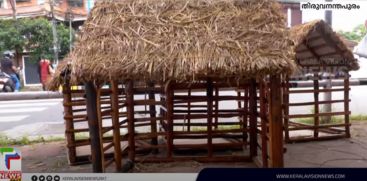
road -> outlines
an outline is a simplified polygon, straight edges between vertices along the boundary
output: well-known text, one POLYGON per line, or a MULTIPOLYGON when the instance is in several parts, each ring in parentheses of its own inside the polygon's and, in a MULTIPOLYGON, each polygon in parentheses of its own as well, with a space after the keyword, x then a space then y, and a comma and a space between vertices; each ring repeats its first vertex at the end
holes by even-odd
POLYGON ((52 135, 61 134, 65 133, 64 132, 62 99, 43 99, 41 100, 30 100, 8 101, 0 101, 0 134, 2 134, 13 138, 25 136, 52 135))

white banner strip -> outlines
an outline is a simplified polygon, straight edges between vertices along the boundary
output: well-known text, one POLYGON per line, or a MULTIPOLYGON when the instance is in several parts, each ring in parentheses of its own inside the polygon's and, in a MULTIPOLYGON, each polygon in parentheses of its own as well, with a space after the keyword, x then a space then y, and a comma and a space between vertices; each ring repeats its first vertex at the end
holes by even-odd
POLYGON ((363 10, 367 9, 366 3, 361 1, 355 1, 340 0, 326 1, 304 0, 300 2, 300 9, 303 11, 318 11, 323 10, 342 11, 346 11, 363 10))
POLYGON ((198 175, 197 173, 99 173, 101 174, 93 173, 22 173, 22 180, 29 181, 131 181, 150 181, 154 180, 165 181, 195 181, 198 175))

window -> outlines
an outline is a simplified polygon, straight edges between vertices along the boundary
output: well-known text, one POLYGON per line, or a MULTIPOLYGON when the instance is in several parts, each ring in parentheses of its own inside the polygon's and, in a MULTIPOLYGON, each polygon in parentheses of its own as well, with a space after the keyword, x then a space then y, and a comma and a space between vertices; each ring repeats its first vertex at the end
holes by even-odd
POLYGON ((83 0, 67 0, 69 6, 76 7, 83 7, 83 0))

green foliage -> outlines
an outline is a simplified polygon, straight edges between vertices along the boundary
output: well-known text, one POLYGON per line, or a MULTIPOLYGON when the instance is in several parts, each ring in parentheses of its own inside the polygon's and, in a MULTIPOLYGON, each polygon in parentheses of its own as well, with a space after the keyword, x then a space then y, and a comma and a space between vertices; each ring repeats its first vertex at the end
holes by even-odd
MULTIPOLYGON (((367 115, 363 115, 360 114, 356 115, 350 115, 349 119, 353 122, 358 121, 367 121, 367 115)), ((294 119, 293 121, 305 124, 313 125, 314 123, 314 119, 312 118, 296 118, 298 119, 294 119)), ((343 123, 344 121, 344 117, 342 116, 333 116, 332 115, 330 124, 334 124, 343 123)))
POLYGON ((2 147, 14 145, 28 145, 38 143, 43 143, 59 141, 64 141, 65 139, 64 137, 60 136, 50 136, 46 137, 40 136, 33 138, 28 137, 30 136, 23 136, 18 139, 16 139, 10 138, 0 133, 0 147, 2 147))
MULTIPOLYGON (((12 20, 0 20, 0 52, 7 50, 14 50, 19 53, 25 50, 30 52, 31 58, 33 60, 38 60, 42 57, 47 58, 53 60, 53 42, 52 25, 50 21, 44 18, 28 19, 30 18, 23 18, 16 21, 12 20)), ((64 57, 69 51, 69 28, 62 24, 58 24, 57 27, 58 38, 59 54, 60 58, 64 57)))
POLYGON ((361 39, 365 36, 367 32, 365 26, 361 24, 356 27, 351 31, 339 31, 338 33, 345 37, 345 38, 349 40, 358 42, 362 40, 361 39))
POLYGON ((2 52, 6 50, 11 50, 22 51, 22 47, 23 47, 25 43, 24 38, 22 38, 21 33, 17 27, 17 23, 11 20, 0 20, 0 52, 2 52))

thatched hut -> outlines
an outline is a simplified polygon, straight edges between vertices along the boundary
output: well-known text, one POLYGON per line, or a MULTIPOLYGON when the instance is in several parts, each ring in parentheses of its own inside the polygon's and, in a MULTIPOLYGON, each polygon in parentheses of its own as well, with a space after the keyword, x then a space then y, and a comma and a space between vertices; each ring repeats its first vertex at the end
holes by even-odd
MULTIPOLYGON (((115 162, 117 170, 121 170, 121 156, 124 152, 123 147, 127 147, 129 161, 164 161, 196 160, 201 161, 235 161, 252 160, 257 156, 258 144, 258 133, 260 133, 262 166, 267 167, 283 167, 283 144, 281 85, 282 76, 292 73, 296 66, 293 60, 292 42, 284 25, 285 20, 278 4, 273 0, 258 0, 254 1, 226 0, 221 1, 207 0, 184 1, 176 0, 134 0, 129 1, 106 1, 97 3, 86 22, 72 53, 70 78, 71 84, 84 84, 86 95, 86 115, 75 116, 69 106, 76 105, 82 101, 80 97, 75 101, 68 97, 64 105, 68 106, 66 118, 88 121, 90 138, 84 142, 77 142, 71 137, 67 138, 72 142, 71 146, 90 144, 94 172, 104 171, 105 166, 115 162), (248 149, 248 155, 242 156, 231 155, 227 156, 215 155, 215 149, 232 148, 248 149), (207 150, 207 155, 195 156, 176 156, 174 152, 183 148, 188 149, 198 148, 207 150), (164 150, 167 154, 162 157, 155 156, 141 158, 137 155, 147 149, 152 149, 156 151, 164 150), (219 101, 238 101, 240 107, 233 109, 220 108, 219 101), (177 144, 179 139, 205 139, 203 144, 177 144), (241 93, 237 96, 220 95, 221 90, 236 90, 241 93), (105 160, 104 152, 113 148, 114 159, 105 160), (236 142, 224 143, 215 141, 224 138, 236 138, 236 142), (142 133, 136 130, 142 126, 148 126, 150 131, 142 133), (200 126, 206 128, 193 131, 189 126, 200 126), (137 94, 144 94, 148 99, 138 100, 137 94), (228 121, 228 117, 240 117, 239 121, 228 121), (103 126, 107 120, 112 119, 112 126, 103 126), (203 95, 190 94, 192 90, 200 91, 203 95), (103 134, 113 131, 112 137, 107 138, 103 134), (146 106, 146 111, 140 110, 136 106, 146 106), (156 115, 156 106, 160 106, 160 114, 156 115), (178 130, 177 125, 184 125, 183 130, 178 130), (234 128, 224 129, 219 128, 228 125, 234 128), (257 127, 258 115, 262 126, 257 127), (124 135, 120 128, 128 128, 124 135), (158 142, 158 138, 164 139, 163 144, 158 142), (156 100, 157 93, 161 94, 160 99, 156 100), (157 130, 157 122, 162 129, 157 130), (150 143, 141 140, 151 139, 150 143), (108 88, 103 87, 108 84, 108 88)), ((51 88, 57 87, 61 79, 55 78, 51 88)), ((69 124, 67 133, 77 131, 69 124)), ((66 85, 63 93, 71 93, 66 85)))
POLYGON ((328 139, 350 137, 349 126, 350 128, 349 117, 350 113, 349 106, 349 77, 349 71, 360 69, 357 61, 354 57, 350 48, 348 48, 347 44, 328 24, 321 20, 316 20, 307 23, 292 27, 290 31, 291 37, 295 44, 296 62, 299 67, 299 72, 289 77, 286 81, 290 82, 283 92, 284 94, 284 103, 286 104, 284 112, 285 136, 286 142, 321 140, 328 139), (307 98, 307 95, 313 94, 314 101, 301 102, 297 99, 297 103, 290 103, 289 100, 290 95, 294 96, 301 95, 307 98), (289 113, 289 108, 301 108, 314 110, 310 113, 289 113), (333 110, 334 104, 343 104, 344 110, 333 110), (301 85, 310 85, 313 89, 307 88, 301 85), (324 100, 320 100, 320 94, 324 94, 324 100), (337 95, 332 99, 331 95, 333 93, 337 95), (312 83, 306 81, 312 79, 312 83), (336 86, 332 87, 333 81, 336 86), (323 105, 324 109, 321 109, 323 105))

